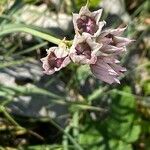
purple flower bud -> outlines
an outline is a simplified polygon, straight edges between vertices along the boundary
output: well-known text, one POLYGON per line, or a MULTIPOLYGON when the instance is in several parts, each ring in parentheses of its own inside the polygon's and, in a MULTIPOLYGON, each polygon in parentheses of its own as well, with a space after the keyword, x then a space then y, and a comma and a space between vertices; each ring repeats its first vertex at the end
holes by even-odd
POLYGON ((70 63, 70 59, 68 55, 68 52, 66 48, 67 47, 61 46, 57 47, 52 47, 48 50, 47 51, 47 56, 41 59, 41 60, 43 64, 44 71, 42 71, 46 74, 50 75, 54 73, 55 71, 59 71, 61 69, 65 67, 70 63))

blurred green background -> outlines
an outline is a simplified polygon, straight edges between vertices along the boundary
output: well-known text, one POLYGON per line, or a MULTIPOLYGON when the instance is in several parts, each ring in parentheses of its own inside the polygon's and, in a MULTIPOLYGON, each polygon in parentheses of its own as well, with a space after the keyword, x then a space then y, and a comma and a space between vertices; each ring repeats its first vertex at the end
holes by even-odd
POLYGON ((108 85, 94 78, 91 74, 89 68, 85 66, 69 65, 64 69, 50 76, 42 74, 42 65, 39 59, 46 55, 45 49, 55 45, 51 41, 53 36, 61 39, 65 36, 68 40, 73 39, 74 33, 72 22, 72 12, 78 12, 82 6, 86 4, 86 0, 0 0, 0 150, 82 150, 150 150, 150 31, 150 0, 90 0, 90 10, 104 9, 102 17, 107 23, 105 28, 129 25, 124 35, 136 41, 128 48, 122 59, 122 64, 129 70, 122 76, 120 85, 108 85))

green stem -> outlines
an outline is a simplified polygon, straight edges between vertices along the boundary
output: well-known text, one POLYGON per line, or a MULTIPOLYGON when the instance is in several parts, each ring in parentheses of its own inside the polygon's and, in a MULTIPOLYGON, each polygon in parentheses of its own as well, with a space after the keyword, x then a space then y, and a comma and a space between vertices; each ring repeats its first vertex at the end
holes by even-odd
MULTIPOLYGON (((69 150, 68 144, 69 146, 69 142, 68 139, 69 141, 68 136, 67 137, 65 133, 63 136, 63 149, 65 150, 69 150)), ((65 132, 69 134, 69 132, 71 129, 71 125, 69 125, 64 129, 64 133, 65 132)))
POLYGON ((73 134, 75 139, 77 139, 79 134, 79 111, 76 111, 73 115, 73 134))
POLYGON ((1 29, 0 33, 0 37, 1 36, 12 33, 17 32, 25 32, 33 35, 37 37, 39 37, 48 41, 57 45, 60 44, 60 43, 62 40, 55 37, 46 33, 39 31, 36 29, 38 27, 33 27, 28 25, 20 24, 8 24, 10 25, 2 26, 1 25, 0 31, 1 29))
POLYGON ((0 112, 2 112, 9 121, 19 129, 23 131, 27 132, 36 137, 39 139, 43 140, 43 137, 42 137, 38 134, 30 130, 28 130, 18 124, 11 116, 7 111, 5 107, 4 106, 0 106, 0 112))
POLYGON ((73 143, 77 150, 83 150, 83 148, 76 142, 72 136, 68 133, 60 126, 54 121, 50 118, 50 122, 57 128, 67 136, 69 140, 73 143))
POLYGON ((10 115, 6 110, 4 106, 2 106, 1 105, 0 110, 11 123, 19 128, 24 130, 24 128, 19 125, 10 115))
POLYGON ((47 45, 48 43, 49 42, 44 42, 39 44, 38 44, 34 46, 21 51, 12 55, 13 56, 17 56, 23 54, 25 54, 38 49, 47 45))

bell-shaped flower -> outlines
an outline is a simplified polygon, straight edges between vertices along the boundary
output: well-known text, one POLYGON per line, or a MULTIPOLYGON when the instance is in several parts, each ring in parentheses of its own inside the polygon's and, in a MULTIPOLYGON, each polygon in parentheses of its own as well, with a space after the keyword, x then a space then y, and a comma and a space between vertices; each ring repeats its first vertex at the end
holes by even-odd
POLYGON ((101 49, 102 52, 110 54, 112 53, 119 54, 122 52, 126 50, 126 46, 134 40, 131 40, 127 38, 121 37, 121 36, 125 30, 127 28, 118 28, 116 29, 109 29, 102 32, 100 34, 97 38, 96 40, 98 43, 102 43, 103 45, 101 49))
POLYGON ((119 61, 113 56, 98 56, 97 60, 95 64, 90 65, 91 70, 95 77, 105 82, 110 84, 115 83, 120 83, 119 79, 118 78, 122 73, 126 71, 126 69, 125 68, 120 66, 119 63, 119 61))
POLYGON ((102 44, 97 43, 91 38, 92 37, 85 33, 81 34, 83 35, 75 35, 73 42, 73 43, 70 49, 70 53, 69 55, 74 63, 85 64, 93 64, 95 63, 97 59, 97 55, 99 51, 102 46, 102 44))
POLYGON ((78 33, 82 34, 84 32, 88 33, 93 36, 95 36, 99 35, 105 23, 105 21, 99 21, 102 13, 102 9, 100 9, 96 11, 93 12, 89 11, 88 7, 87 6, 83 6, 80 10, 79 14, 73 13, 73 21, 75 32, 78 33))
POLYGON ((50 75, 57 71, 58 71, 63 68, 67 66, 70 62, 71 61, 68 55, 69 51, 68 53, 68 50, 65 45, 61 45, 58 47, 51 47, 51 48, 47 50, 47 56, 41 59, 41 60, 43 64, 43 66, 42 66, 44 70, 43 72, 48 75, 50 75))

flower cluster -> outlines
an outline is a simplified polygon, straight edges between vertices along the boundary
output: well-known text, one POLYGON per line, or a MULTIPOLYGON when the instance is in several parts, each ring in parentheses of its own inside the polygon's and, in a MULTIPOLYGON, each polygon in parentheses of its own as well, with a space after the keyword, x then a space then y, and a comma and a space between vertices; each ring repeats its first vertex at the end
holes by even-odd
POLYGON ((120 83, 119 79, 118 78, 122 73, 126 71, 126 69, 125 68, 120 66, 118 58, 125 50, 126 52, 126 47, 130 42, 131 44, 132 40, 125 38, 121 36, 125 30, 127 28, 108 29, 103 31, 102 29, 105 24, 105 21, 100 21, 101 16, 102 12, 102 9, 92 12, 90 12, 87 6, 83 6, 80 11, 79 14, 73 14, 73 23, 75 31, 75 34, 73 42, 71 47, 67 48, 69 47, 65 45, 59 45, 59 47, 52 47, 48 50, 47 51, 47 55, 46 57, 41 59, 43 63, 44 73, 48 74, 48 75, 52 74, 56 71, 58 71, 64 67, 65 67, 71 62, 77 63, 81 65, 85 65, 86 64, 90 66, 92 72, 95 76, 97 78, 101 80, 110 84, 115 83, 120 83))

